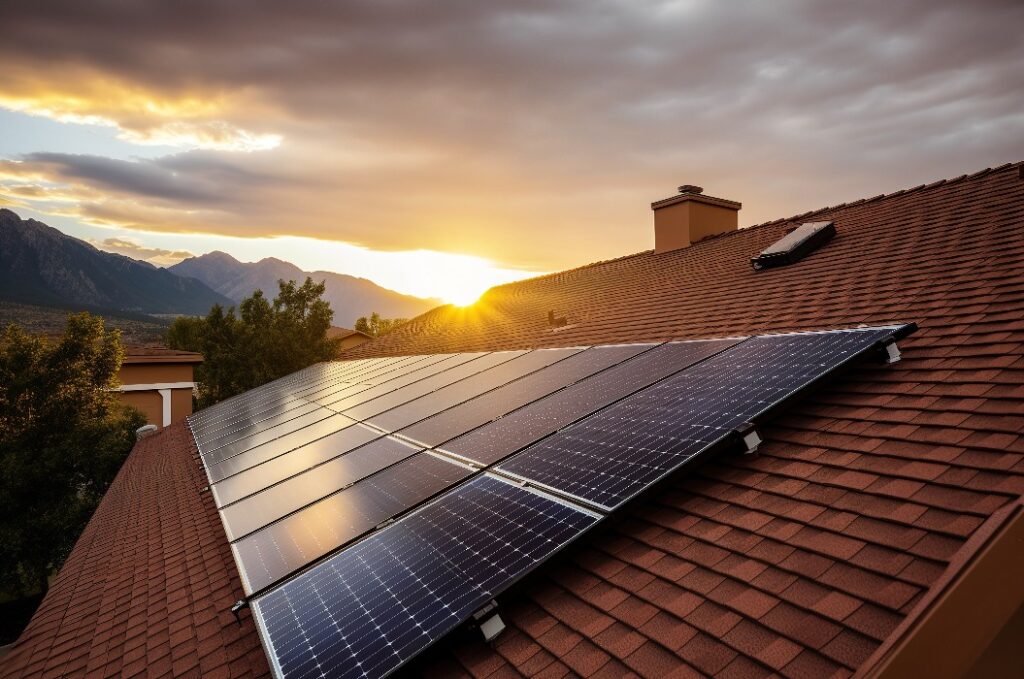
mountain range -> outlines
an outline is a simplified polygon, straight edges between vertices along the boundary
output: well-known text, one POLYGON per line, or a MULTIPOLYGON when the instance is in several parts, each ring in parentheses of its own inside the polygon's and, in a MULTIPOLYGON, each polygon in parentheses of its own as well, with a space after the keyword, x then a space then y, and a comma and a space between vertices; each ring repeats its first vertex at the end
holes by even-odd
POLYGON ((0 208, 0 299, 38 305, 151 314, 205 314, 213 304, 232 304, 231 300, 198 280, 181 276, 127 256, 102 251, 89 244, 33 219, 23 220, 11 210, 0 208))
POLYGON ((261 288, 270 299, 276 295, 279 279, 301 282, 308 276, 327 285, 325 296, 335 312, 334 323, 352 326, 358 317, 376 311, 385 317, 414 317, 438 305, 438 301, 404 295, 377 285, 368 280, 332 272, 304 272, 293 264, 270 257, 255 263, 243 263, 220 251, 187 259, 168 268, 159 268, 147 262, 100 250, 90 244, 33 219, 22 219, 11 210, 0 208, 0 300, 23 304, 135 315, 205 315, 213 304, 231 306, 261 288))
POLYGON ((258 288, 270 299, 277 294, 279 280, 294 280, 300 284, 308 276, 316 282, 324 281, 326 288, 324 296, 335 312, 334 323, 351 327, 360 316, 369 316, 374 310, 386 318, 413 318, 437 306, 442 302, 402 294, 382 287, 368 280, 340 273, 324 271, 305 272, 291 263, 275 258, 266 258, 254 263, 242 263, 227 253, 216 251, 203 255, 190 258, 169 267, 169 271, 179 275, 195 278, 219 293, 237 302, 250 295, 258 288))

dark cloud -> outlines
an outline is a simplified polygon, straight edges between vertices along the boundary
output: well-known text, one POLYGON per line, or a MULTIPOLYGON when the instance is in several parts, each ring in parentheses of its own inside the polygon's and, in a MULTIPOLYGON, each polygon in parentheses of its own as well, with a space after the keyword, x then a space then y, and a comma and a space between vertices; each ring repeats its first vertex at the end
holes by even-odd
MULTIPOLYGON (((60 83, 65 68, 81 69, 167 98, 194 97, 220 105, 217 115, 241 129, 283 136, 280 148, 248 154, 182 154, 160 161, 129 163, 86 157, 31 157, 66 178, 181 206, 214 207, 228 215, 209 228, 228 233, 290 232, 350 240, 381 248, 428 247, 472 251, 511 263, 553 268, 650 246, 648 203, 685 181, 744 202, 743 221, 750 223, 977 169, 1024 157, 1024 40, 1024 4, 1017 2, 651 2, 418 2, 395 0, 340 2, 42 3, 7 0, 0 9, 0 58, 10 83, 27 89, 25 72, 60 83)), ((145 128, 145 111, 123 115, 125 128, 145 128)))

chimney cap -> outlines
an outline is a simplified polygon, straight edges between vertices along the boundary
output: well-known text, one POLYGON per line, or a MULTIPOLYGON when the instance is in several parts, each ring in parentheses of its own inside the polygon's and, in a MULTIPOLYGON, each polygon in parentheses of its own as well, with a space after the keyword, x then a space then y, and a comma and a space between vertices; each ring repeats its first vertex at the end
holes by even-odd
POLYGON ((686 184, 678 187, 678 192, 681 194, 685 194, 689 193, 694 194, 699 194, 703 193, 703 188, 699 186, 690 184, 686 184))

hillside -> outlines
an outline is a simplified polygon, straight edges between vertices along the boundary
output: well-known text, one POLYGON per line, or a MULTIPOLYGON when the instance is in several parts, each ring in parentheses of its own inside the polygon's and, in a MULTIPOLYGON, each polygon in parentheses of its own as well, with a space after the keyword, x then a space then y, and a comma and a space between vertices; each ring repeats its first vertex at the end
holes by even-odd
POLYGON ((8 209, 0 209, 0 299, 27 304, 154 314, 205 314, 214 303, 231 304, 230 300, 196 279, 181 276, 164 269, 121 255, 102 251, 85 242, 32 219, 24 220, 8 209))
POLYGON ((168 268, 174 273, 200 280, 214 290, 236 301, 251 295, 254 290, 261 289, 269 297, 274 297, 278 288, 278 280, 294 280, 301 282, 308 276, 317 282, 324 281, 326 286, 325 296, 335 313, 334 324, 351 327, 357 318, 375 311, 388 318, 397 317, 412 318, 439 305, 439 301, 406 295, 384 288, 368 280, 338 273, 322 271, 306 272, 291 263, 274 258, 267 258, 254 263, 244 263, 223 252, 215 252, 187 259, 168 268))

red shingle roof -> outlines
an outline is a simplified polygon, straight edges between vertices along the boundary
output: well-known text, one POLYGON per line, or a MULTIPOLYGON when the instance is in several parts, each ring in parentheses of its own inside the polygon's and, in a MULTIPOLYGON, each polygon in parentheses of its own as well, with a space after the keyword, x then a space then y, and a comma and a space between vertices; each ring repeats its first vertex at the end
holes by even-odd
MULTIPOLYGON (((518 586, 502 603, 508 630, 491 645, 459 633, 428 652, 415 668, 437 676, 620 676, 630 671, 647 676, 843 676, 862 666, 946 571, 964 564, 964 545, 995 512, 1024 492, 1024 185, 1019 164, 754 227, 658 256, 648 252, 494 289, 471 309, 440 308, 351 353, 355 356, 693 338, 916 320, 921 330, 900 344, 905 360, 891 367, 867 366, 830 381, 764 428, 760 455, 714 458, 644 499, 518 586), (794 266, 753 272, 748 260, 798 222, 834 219, 838 234, 832 242, 794 266), (569 324, 553 331, 547 321, 551 309, 569 324)), ((187 431, 178 425, 138 444, 29 627, 4 665, 6 672, 109 673, 148 666, 152 674, 220 673, 226 676, 266 674, 267 666, 248 611, 237 626, 227 609, 243 594, 215 508, 207 494, 187 431)))

